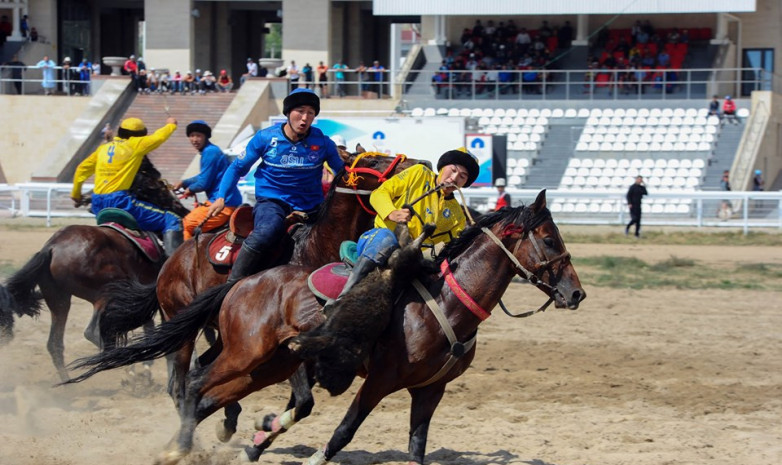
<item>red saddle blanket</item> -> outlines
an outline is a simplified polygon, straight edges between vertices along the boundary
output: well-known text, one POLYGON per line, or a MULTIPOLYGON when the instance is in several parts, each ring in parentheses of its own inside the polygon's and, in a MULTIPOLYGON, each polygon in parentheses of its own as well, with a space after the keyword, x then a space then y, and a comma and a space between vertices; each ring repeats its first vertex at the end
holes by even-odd
POLYGON ((312 272, 308 278, 308 285, 311 291, 319 298, 324 300, 337 299, 349 277, 351 268, 343 262, 337 262, 328 264, 312 272))
POLYGON ((146 231, 139 231, 127 228, 115 222, 109 222, 98 225, 104 227, 112 229, 120 233, 135 245, 136 245, 145 257, 151 261, 157 263, 165 255, 157 239, 150 233, 146 231))

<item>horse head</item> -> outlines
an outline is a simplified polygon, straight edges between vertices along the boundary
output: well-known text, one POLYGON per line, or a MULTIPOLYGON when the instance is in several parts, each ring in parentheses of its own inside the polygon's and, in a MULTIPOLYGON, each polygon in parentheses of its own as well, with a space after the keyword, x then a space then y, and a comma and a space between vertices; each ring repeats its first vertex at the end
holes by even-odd
POLYGON ((547 208, 545 188, 538 195, 535 201, 523 210, 520 218, 521 224, 506 225, 499 231, 500 235, 510 240, 507 250, 511 250, 509 257, 513 256, 517 261, 514 265, 517 274, 528 280, 552 298, 557 308, 577 309, 580 303, 586 296, 560 233, 547 208))
POLYGON ((394 157, 380 152, 367 152, 361 151, 353 154, 349 154, 345 163, 345 175, 335 180, 338 186, 346 187, 361 191, 372 191, 393 175, 422 162, 400 154, 394 157))

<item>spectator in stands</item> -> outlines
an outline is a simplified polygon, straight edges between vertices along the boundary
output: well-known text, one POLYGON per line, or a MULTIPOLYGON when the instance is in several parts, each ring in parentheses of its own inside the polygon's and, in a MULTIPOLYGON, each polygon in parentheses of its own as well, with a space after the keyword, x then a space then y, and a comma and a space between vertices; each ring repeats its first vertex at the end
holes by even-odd
POLYGON ((140 70, 137 77, 137 87, 138 85, 137 91, 140 93, 149 93, 150 91, 149 89, 146 70, 140 70))
POLYGON ((636 20, 634 24, 631 28, 631 38, 633 45, 637 44, 638 42, 638 36, 642 31, 642 27, 641 22, 640 20, 636 20))
POLYGON ((203 75, 202 79, 199 83, 199 93, 204 94, 208 92, 217 92, 217 80, 211 71, 206 70, 203 75))
POLYGON ((202 191, 206 196, 207 200, 196 207, 183 218, 184 240, 192 238, 196 229, 200 227, 204 232, 216 229, 228 222, 233 212, 242 202, 242 195, 236 185, 230 187, 225 195, 224 202, 225 206, 220 212, 213 216, 209 216, 209 208, 216 198, 223 176, 231 162, 221 149, 210 141, 211 135, 211 128, 204 120, 194 120, 186 127, 186 134, 191 144, 200 154, 200 173, 192 177, 181 181, 174 185, 174 191, 184 190, 183 197, 188 198, 202 191))
POLYGON ((327 76, 328 67, 321 60, 316 68, 318 76, 318 86, 320 90, 321 97, 325 98, 329 98, 328 91, 328 74, 327 76))
POLYGON ((151 135, 147 135, 147 129, 142 120, 135 118, 127 118, 121 124, 116 138, 110 143, 104 144, 79 164, 75 172, 71 197, 77 207, 82 202, 81 186, 90 177, 95 175, 95 184, 91 208, 92 212, 96 214, 103 208, 119 208, 128 212, 135 218, 142 229, 163 233, 165 250, 169 257, 182 241, 182 230, 181 217, 150 203, 135 198, 128 191, 145 155, 161 146, 177 128, 177 119, 168 116, 166 124, 151 135))
POLYGON ((55 84, 55 71, 56 63, 47 56, 42 57, 44 58, 36 64, 36 68, 42 68, 42 85, 45 95, 50 95, 54 92, 55 84))
POLYGON ((113 140, 114 136, 114 132, 110 125, 111 124, 107 122, 104 127, 101 131, 101 135, 104 141, 106 142, 110 142, 113 140))
POLYGON ((345 96, 345 76, 344 71, 348 69, 347 65, 344 64, 342 60, 338 60, 334 65, 333 68, 335 71, 336 87, 336 91, 337 95, 341 98, 345 96))
POLYGON ((84 95, 90 95, 90 83, 92 72, 92 65, 86 58, 82 58, 82 60, 77 69, 81 83, 80 87, 78 92, 84 95))
POLYGON ((730 95, 727 95, 723 103, 722 112, 723 117, 722 122, 723 123, 729 119, 733 124, 738 125, 740 121, 739 120, 736 114, 736 110, 737 110, 735 102, 732 99, 730 95))
POLYGON ((649 33, 644 29, 642 28, 635 36, 637 45, 638 44, 648 44, 650 37, 649 33))
POLYGON ((363 60, 361 60, 358 66, 355 70, 357 80, 360 82, 360 87, 363 97, 367 96, 363 93, 370 91, 369 78, 367 71, 368 69, 365 64, 363 60))
POLYGON ((507 207, 511 207, 511 198, 509 194, 505 191, 506 184, 506 180, 503 178, 498 178, 495 182, 495 187, 498 192, 498 196, 495 207, 495 211, 498 211, 503 208, 507 207))
POLYGON ((220 71, 220 74, 217 80, 217 89, 221 92, 229 92, 232 90, 233 84, 232 78, 228 75, 226 70, 224 69, 220 71))
POLYGON ((258 66, 253 59, 248 57, 246 63, 247 72, 243 74, 240 78, 240 85, 244 84, 247 78, 252 77, 258 77, 258 66))
POLYGON ((715 94, 710 102, 709 101, 708 114, 710 116, 715 116, 719 117, 721 116, 720 111, 720 103, 718 99, 718 96, 715 94))
POLYGON ((532 43, 531 35, 527 32, 526 28, 522 27, 516 37, 515 41, 519 54, 522 55, 528 51, 532 43))
POLYGON ((14 54, 12 60, 3 64, 3 66, 7 66, 11 67, 10 71, 11 77, 14 86, 18 95, 22 95, 22 79, 24 68, 27 65, 20 61, 17 54, 14 54))
POLYGON ((146 65, 144 60, 143 57, 138 57, 137 62, 137 67, 139 72, 142 70, 147 70, 146 65))
POLYGON ((182 82, 183 78, 180 71, 176 70, 173 76, 169 80, 170 88, 172 93, 183 92, 183 84, 182 82))
POLYGON ((635 237, 639 239, 640 235, 642 208, 641 209, 642 197, 648 195, 648 193, 645 187, 642 176, 638 175, 636 178, 635 182, 628 190, 626 197, 627 203, 630 211, 631 221, 626 226, 625 231, 625 235, 629 235, 630 226, 635 225, 635 237))
POLYGON ((200 83, 202 78, 203 78, 201 69, 196 69, 194 75, 194 90, 200 88, 200 83))
POLYGON ((37 30, 35 27, 31 27, 30 32, 30 40, 34 42, 37 42, 39 38, 39 35, 37 30))
POLYGON ((374 90, 377 94, 377 98, 381 98, 383 94, 383 83, 385 75, 385 68, 380 64, 378 60, 374 60, 373 65, 370 67, 368 69, 369 74, 375 84, 373 86, 374 90))
POLYGON ((181 84, 182 84, 181 89, 183 94, 189 92, 192 94, 195 93, 196 89, 195 85, 196 85, 194 76, 192 71, 188 70, 183 78, 182 77, 181 84))
POLYGON ((159 92, 160 86, 160 75, 156 72, 155 68, 151 68, 147 74, 147 86, 149 92, 159 92))
MULTIPOLYGON (((725 220, 732 216, 732 205, 730 200, 723 199, 721 203, 720 208, 717 213, 717 216, 722 219, 725 220)), ((721 178, 720 185, 721 190, 726 191, 731 191, 731 187, 729 179, 729 170, 724 170, 721 178)))
POLYGON ((538 32, 539 37, 543 38, 544 40, 553 35, 553 31, 549 25, 547 20, 543 20, 538 32))
POLYGON ((753 191, 763 191, 764 189, 764 185, 765 183, 762 174, 762 170, 758 169, 756 169, 754 174, 753 181, 753 191))
POLYGON ((287 68, 287 72, 290 84, 290 89, 294 89, 299 87, 300 73, 299 69, 294 61, 292 60, 289 67, 287 68))
POLYGON ((29 34, 30 30, 29 23, 29 16, 25 14, 20 20, 20 32, 22 36, 22 37, 27 38, 29 34))
POLYGON ((657 61, 660 67, 661 66, 666 67, 670 65, 670 56, 667 51, 664 49, 658 54, 657 61))
POLYGON ((62 83, 62 89, 69 95, 80 95, 79 73, 76 68, 73 67, 70 57, 65 57, 61 69, 61 80, 65 82, 62 83))
POLYGON ((685 30, 682 30, 679 40, 680 43, 684 43, 685 44, 689 43, 690 38, 689 37, 689 33, 687 29, 683 29, 685 30))
POLYGON ((159 84, 158 91, 159 93, 166 92, 172 92, 173 85, 172 78, 167 70, 162 70, 159 75, 159 84))
POLYGON ((130 75, 133 89, 138 89, 137 77, 138 73, 138 67, 137 60, 135 55, 131 54, 124 64, 123 69, 126 74, 130 75))
POLYGON ((313 70, 312 66, 307 62, 303 68, 302 67, 303 78, 305 82, 305 88, 313 88, 314 79, 313 70))

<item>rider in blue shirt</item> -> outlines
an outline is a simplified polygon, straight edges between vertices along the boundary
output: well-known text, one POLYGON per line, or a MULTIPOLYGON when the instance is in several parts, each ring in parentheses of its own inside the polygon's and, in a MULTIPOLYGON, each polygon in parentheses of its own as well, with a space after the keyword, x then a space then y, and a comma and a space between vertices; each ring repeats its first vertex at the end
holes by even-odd
POLYGON ((226 170, 217 195, 209 210, 210 215, 216 215, 223 209, 227 192, 238 183, 240 177, 248 173, 252 166, 260 159, 260 163, 254 174, 256 203, 253 210, 254 229, 244 242, 227 282, 232 283, 255 272, 260 260, 284 234, 284 220, 292 211, 302 211, 313 215, 324 198, 321 186, 322 169, 324 161, 336 172, 343 168, 344 164, 335 144, 317 128, 310 127, 320 110, 320 99, 310 88, 296 88, 283 100, 283 113, 287 118, 287 122, 258 131, 244 150, 226 170))

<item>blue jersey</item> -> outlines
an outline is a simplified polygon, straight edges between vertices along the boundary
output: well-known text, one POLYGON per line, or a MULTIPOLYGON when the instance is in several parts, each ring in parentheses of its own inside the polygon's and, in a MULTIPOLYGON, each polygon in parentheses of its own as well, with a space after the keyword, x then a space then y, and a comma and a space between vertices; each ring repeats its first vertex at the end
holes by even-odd
POLYGON ((241 176, 246 175, 257 160, 262 160, 254 174, 256 198, 266 198, 282 200, 295 210, 310 211, 316 208, 324 199, 321 183, 323 165, 325 161, 336 172, 342 169, 344 164, 338 153, 336 145, 317 128, 311 127, 309 133, 305 139, 294 143, 285 136, 282 123, 257 132, 245 149, 228 168, 220 186, 218 197, 224 197, 231 186, 236 186, 241 176))
MULTIPOLYGON (((207 141, 206 145, 201 152, 200 167, 200 173, 193 177, 183 180, 182 184, 192 192, 204 192, 210 202, 214 202, 219 196, 219 189, 221 181, 225 173, 231 162, 219 147, 207 141)), ((236 185, 233 185, 224 196, 225 206, 232 207, 239 206, 242 202, 242 196, 236 185)))

